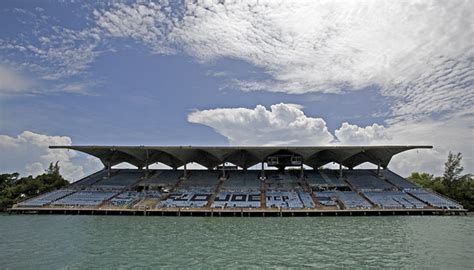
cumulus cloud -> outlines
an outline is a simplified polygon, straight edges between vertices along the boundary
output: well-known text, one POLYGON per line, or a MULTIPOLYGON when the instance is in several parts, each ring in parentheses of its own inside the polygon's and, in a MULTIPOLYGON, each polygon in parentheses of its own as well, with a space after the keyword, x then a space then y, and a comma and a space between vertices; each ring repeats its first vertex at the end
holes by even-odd
POLYGON ((328 130, 326 126, 326 122, 320 118, 307 117, 298 105, 281 103, 271 106, 269 111, 263 105, 257 105, 254 109, 240 108, 226 108, 196 111, 188 115, 188 121, 194 123, 203 124, 209 126, 227 138, 231 144, 250 145, 283 145, 287 144, 300 145, 323 145, 332 141, 333 137, 328 130))
POLYGON ((54 150, 47 148, 51 145, 71 145, 72 142, 70 137, 62 136, 52 136, 36 133, 29 131, 25 131, 15 137, 5 135, 0 135, 0 163, 4 172, 18 172, 22 175, 36 175, 44 173, 51 162, 59 161, 60 169, 61 173, 67 180, 72 181, 78 180, 86 174, 91 172, 100 168, 100 163, 97 159, 88 157, 86 158, 79 156, 76 151, 60 150, 54 150))
POLYGON ((271 106, 269 111, 264 106, 258 105, 254 109, 240 108, 224 108, 196 111, 188 115, 188 121, 209 126, 228 139, 231 144, 238 145, 375 145, 434 145, 434 150, 413 150, 396 155, 390 164, 390 168, 403 175, 408 175, 414 171, 427 171, 438 175, 442 173, 443 165, 449 151, 464 153, 464 164, 467 172, 474 171, 474 148, 472 144, 472 124, 474 120, 474 116, 470 114, 428 121, 415 121, 399 122, 385 126, 377 124, 363 127, 347 123, 343 123, 340 128, 336 129, 333 135, 329 132, 323 119, 307 116, 298 105, 281 103, 271 106))
POLYGON ((384 126, 376 124, 370 125, 372 126, 361 127, 344 122, 339 129, 335 129, 335 134, 338 140, 341 144, 350 145, 366 145, 379 143, 383 143, 391 140, 392 137, 384 126))

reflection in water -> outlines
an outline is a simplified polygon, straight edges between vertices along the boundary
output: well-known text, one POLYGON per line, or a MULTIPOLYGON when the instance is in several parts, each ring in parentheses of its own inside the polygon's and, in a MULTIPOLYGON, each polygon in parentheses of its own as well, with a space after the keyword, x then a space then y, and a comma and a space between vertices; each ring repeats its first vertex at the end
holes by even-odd
POLYGON ((325 268, 334 266, 351 268, 355 266, 381 268, 379 267, 468 268, 474 264, 474 260, 471 255, 474 248, 474 217, 417 217, 413 216, 377 217, 240 218, 180 217, 56 216, 0 216, 0 268, 23 268, 27 267, 44 268, 134 267, 240 267, 298 267, 303 266, 325 268))

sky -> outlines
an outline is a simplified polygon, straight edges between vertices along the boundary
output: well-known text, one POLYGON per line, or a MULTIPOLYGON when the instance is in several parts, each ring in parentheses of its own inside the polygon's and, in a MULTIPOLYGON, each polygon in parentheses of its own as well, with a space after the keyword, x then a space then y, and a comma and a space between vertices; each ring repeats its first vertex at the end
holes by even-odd
POLYGON ((414 1, 275 1, 123 1, 117 2, 0 0, 0 135, 0 171, 25 174, 42 174, 50 162, 59 161, 63 175, 71 182, 102 168, 98 159, 72 151, 47 149, 49 145, 396 145, 433 145, 433 150, 413 150, 395 156, 388 167, 405 177, 415 170, 440 175, 449 151, 462 153, 465 173, 474 173, 474 6, 470 0, 434 1, 426 0, 414 1))

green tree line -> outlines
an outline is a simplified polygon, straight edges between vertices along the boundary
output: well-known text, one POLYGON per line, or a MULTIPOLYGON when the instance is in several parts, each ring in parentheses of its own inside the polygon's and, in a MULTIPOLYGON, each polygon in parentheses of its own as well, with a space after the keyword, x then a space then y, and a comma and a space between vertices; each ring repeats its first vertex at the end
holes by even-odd
POLYGON ((407 179, 425 188, 429 188, 438 193, 453 199, 457 201, 470 211, 474 211, 474 179, 472 175, 468 174, 462 174, 464 168, 461 166, 462 157, 461 153, 454 154, 450 152, 448 156, 448 160, 446 161, 443 176, 435 177, 434 175, 426 173, 413 172, 407 179))
POLYGON ((30 176, 26 177, 20 177, 18 173, 6 174, 0 174, 0 211, 3 211, 20 201, 33 197, 43 193, 59 189, 68 185, 69 183, 60 175, 58 162, 54 163, 51 163, 47 171, 43 174, 34 177, 30 176))

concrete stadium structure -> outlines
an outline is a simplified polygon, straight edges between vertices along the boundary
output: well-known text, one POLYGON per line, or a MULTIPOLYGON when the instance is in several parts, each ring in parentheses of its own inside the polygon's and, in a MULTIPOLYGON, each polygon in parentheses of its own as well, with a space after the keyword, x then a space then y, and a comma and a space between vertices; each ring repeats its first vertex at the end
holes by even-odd
POLYGON ((47 193, 21 202, 8 210, 12 213, 135 215, 273 216, 356 215, 389 215, 458 214, 467 212, 460 204, 435 192, 419 187, 388 169, 388 165, 393 156, 404 151, 421 148, 433 148, 429 146, 342 146, 320 147, 209 147, 187 146, 51 146, 52 149, 69 149, 83 152, 99 158, 104 165, 104 169, 73 183, 66 188, 47 193), (113 166, 125 162, 134 165, 137 169, 115 169, 113 166), (357 166, 367 162, 377 165, 377 169, 353 169, 357 166), (189 170, 187 164, 197 162, 208 170, 189 170), (168 165, 170 169, 156 170, 148 167, 158 162, 168 165), (339 169, 321 169, 327 163, 339 163, 339 169))

